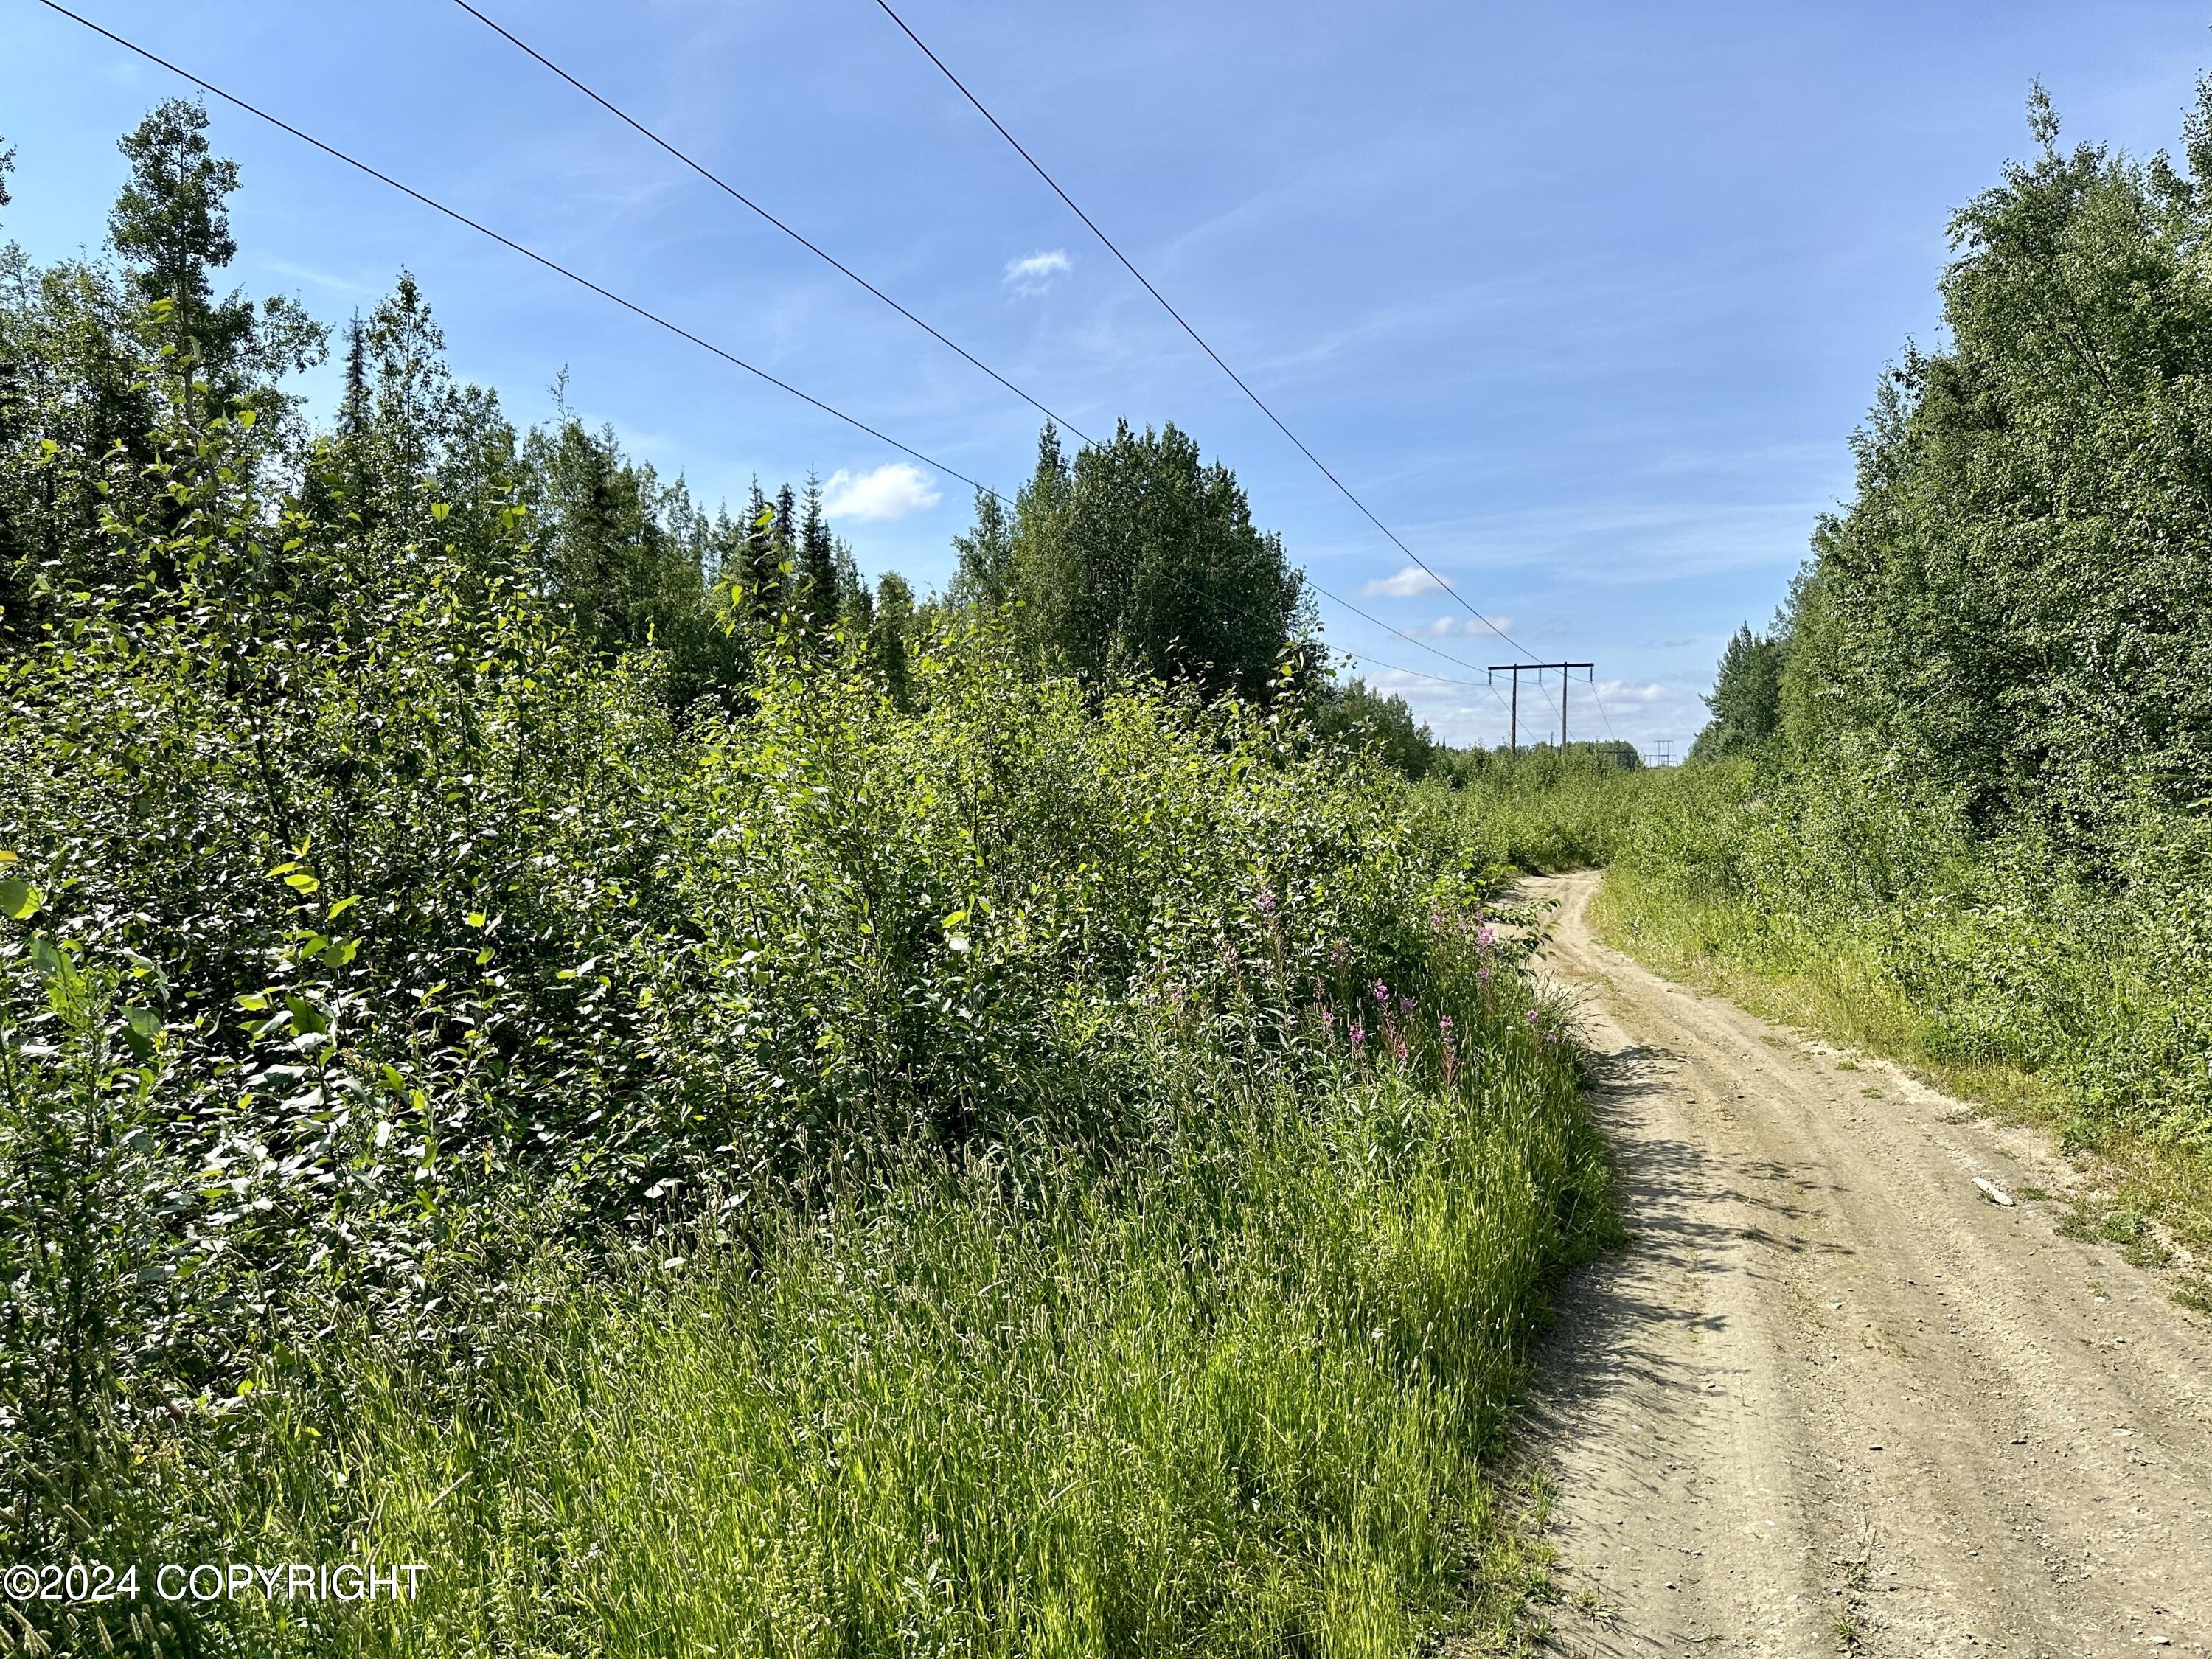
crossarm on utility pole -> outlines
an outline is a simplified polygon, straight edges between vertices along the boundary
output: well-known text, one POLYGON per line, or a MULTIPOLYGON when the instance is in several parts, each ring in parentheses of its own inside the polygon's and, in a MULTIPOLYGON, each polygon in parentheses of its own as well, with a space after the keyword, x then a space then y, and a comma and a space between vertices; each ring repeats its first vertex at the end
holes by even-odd
POLYGON ((1579 667, 1590 670, 1594 677, 1595 663, 1584 661, 1551 663, 1516 663, 1489 665, 1488 672, 1508 672, 1511 676, 1511 696, 1509 707, 1509 745, 1512 753, 1518 753, 1517 727, 1518 675, 1524 670, 1537 672, 1540 685, 1541 672, 1556 668, 1562 675, 1560 702, 1560 745, 1563 752, 1568 742, 1566 684, 1570 670, 1579 667))

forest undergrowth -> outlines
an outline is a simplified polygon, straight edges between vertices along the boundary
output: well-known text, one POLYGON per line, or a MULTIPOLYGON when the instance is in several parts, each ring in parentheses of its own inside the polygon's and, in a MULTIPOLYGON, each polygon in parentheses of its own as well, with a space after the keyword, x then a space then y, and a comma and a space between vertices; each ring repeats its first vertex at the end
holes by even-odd
POLYGON ((1553 1275, 1611 1235, 1601 1150, 1580 1113, 1574 1042, 1494 924, 1498 846, 1354 748, 1316 742, 1294 708, 1038 675, 986 614, 948 612, 914 634, 895 689, 862 641, 772 621, 735 703, 669 705, 663 655, 595 652, 527 580, 523 512, 472 548, 443 539, 441 502, 366 534, 325 449, 296 489, 272 497, 246 410, 171 428, 103 511, 106 551, 86 586, 42 588, 39 631, 0 658, 8 766, 0 1076, 6 1116, 5 1542, 13 1558, 139 1568, 139 1595, 108 1603, 19 1603, 0 1616, 24 1650, 210 1653, 1279 1652, 1401 1653, 1447 1629, 1508 1641, 1533 1569, 1494 1516, 1486 1469, 1553 1275), (419 1596, 402 1606, 146 1595, 161 1562, 420 1562, 419 1596))
POLYGON ((2212 219, 2212 82, 2202 82, 2176 152, 2140 159, 2098 143, 2061 144, 2059 116, 2039 87, 2029 97, 2030 154, 1954 215, 1937 343, 1908 345, 1884 373, 1855 449, 1856 490, 1813 528, 1812 553, 1769 629, 1742 629, 1726 649, 1691 766, 1641 778, 1595 916, 1616 942, 1656 963, 1714 977, 1770 1009, 1905 1060, 2099 1155, 2100 1172, 2070 1226, 2154 1259, 2154 1214, 2203 1261, 2212 1256, 2212 503, 2201 485, 2212 456, 2212 336, 2202 252, 2212 219))
POLYGON ((2038 1124, 2081 1159, 2087 1179, 2067 1225, 2151 1263, 2169 1258, 2160 1232, 2194 1259, 2175 1290, 2180 1300, 2200 1303, 2212 1254, 2212 1119, 2207 1093, 2212 974, 2203 947, 2201 825, 2190 819, 2141 824, 2125 880, 2086 880, 2077 863, 2045 844, 1972 836, 1935 803, 1910 804, 1856 779, 1851 784, 1748 762, 1722 762, 1645 775, 1590 916, 1601 938, 1662 972, 1718 990, 1763 1014, 1906 1064, 1934 1083, 2007 1119, 2038 1124))

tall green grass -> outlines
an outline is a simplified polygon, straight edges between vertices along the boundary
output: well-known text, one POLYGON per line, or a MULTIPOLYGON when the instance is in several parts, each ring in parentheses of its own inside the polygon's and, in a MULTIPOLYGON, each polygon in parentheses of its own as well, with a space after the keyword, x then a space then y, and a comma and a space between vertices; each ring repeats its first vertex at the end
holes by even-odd
POLYGON ((2053 1126, 2069 1144, 2111 1156, 2124 1180, 2203 1243, 2212 1244, 2212 915, 2205 902, 2209 845, 2202 820, 2144 810, 2098 848, 2062 850, 2024 833, 1976 834, 1941 796, 1872 777, 1812 776, 1744 762, 1655 774, 1626 828, 1592 918, 1611 942, 1667 971, 1707 981, 1766 1012, 1920 1066, 1960 1091, 2053 1126))
POLYGON ((0 1635, 29 1650, 202 1654, 1397 1654, 1456 1624, 1500 1629, 1511 1557, 1483 1472, 1549 1274, 1604 1232, 1601 1151, 1578 1117, 1574 1047, 1483 911, 1513 831, 1302 732, 1294 710, 1038 677, 987 617, 940 617, 894 689, 852 642, 779 624, 749 641, 743 697, 669 714, 652 653, 604 661, 535 598, 519 543, 501 564, 422 538, 385 559, 326 494, 265 501, 216 428, 163 449, 171 513, 114 527, 127 581, 65 596, 55 631, 0 658, 0 748, 26 784, 0 804, 0 1559, 139 1565, 135 1603, 0 1605, 0 1635), (157 1599, 159 1563, 423 1563, 424 1597, 402 1608, 157 1599), (273 580, 263 526, 297 532, 273 580))
POLYGON ((1545 749, 1465 772, 1454 787, 1428 781, 1416 791, 1423 815, 1449 825, 1448 832, 1469 858, 1498 872, 1552 873, 1606 865, 1613 861, 1650 774, 1612 763, 1605 756, 1571 748, 1563 753, 1545 749))
POLYGON ((158 1453, 161 1479, 215 1492, 207 1533, 242 1559, 365 1558, 430 1564, 423 1600, 399 1609, 171 1608, 172 1640, 222 1651, 314 1654, 1411 1654, 1442 1631, 1504 1641, 1527 1584, 1485 1480, 1523 1348, 1558 1266, 1607 1236, 1601 1157, 1577 1106, 1577 1060, 1553 1011, 1531 1001, 1500 956, 1445 922, 1435 937, 1440 991, 1424 1006, 1393 993, 1297 1017, 1300 1075, 1234 1062, 1203 1021, 1164 1013, 1149 1060, 1171 1107, 1146 1157, 1100 1163, 1085 1147, 1017 1146, 954 1164, 919 1159, 886 1189, 784 1212, 746 1248, 708 1225, 612 1275, 548 1258, 473 1355, 437 1364, 362 1320, 264 1367, 258 1390, 158 1453))

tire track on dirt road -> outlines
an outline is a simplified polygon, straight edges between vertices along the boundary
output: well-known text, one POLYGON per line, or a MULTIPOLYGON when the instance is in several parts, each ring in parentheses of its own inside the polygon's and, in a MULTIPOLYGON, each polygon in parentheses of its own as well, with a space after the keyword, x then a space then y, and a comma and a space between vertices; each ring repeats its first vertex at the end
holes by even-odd
POLYGON ((2212 1329, 2171 1304, 2155 1274, 2056 1231, 2052 1206, 1997 1206, 1973 1185, 2066 1187, 2071 1176, 2039 1135, 1991 1124, 1879 1060, 1842 1070, 1839 1055, 1707 994, 1664 981, 1593 939, 1583 915, 1598 877, 1583 874, 1528 884, 1560 904, 1541 962, 1578 996, 1601 1075, 1593 1103, 1613 1146, 1631 1248, 1571 1276, 1537 1364, 1530 1449, 1559 1488, 1550 1522, 1564 1595, 1547 1649, 1568 1655, 2087 1656, 2212 1648, 2212 1329))

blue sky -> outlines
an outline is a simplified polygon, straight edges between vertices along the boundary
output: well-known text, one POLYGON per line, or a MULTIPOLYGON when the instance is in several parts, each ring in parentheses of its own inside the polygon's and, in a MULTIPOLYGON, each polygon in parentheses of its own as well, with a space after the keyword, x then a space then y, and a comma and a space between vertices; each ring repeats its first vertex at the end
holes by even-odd
MULTIPOLYGON (((1848 435, 1903 340, 1933 338, 1948 213, 2028 149, 2022 102, 2033 76, 2053 93, 2068 132, 2143 152, 2172 143, 2198 70, 2212 65, 2212 10, 2179 3, 1489 4, 1130 0, 1097 8, 905 0, 904 15, 1327 463, 1462 593, 1535 653, 1593 659, 1610 731, 1685 748, 1725 635, 1782 599, 1814 518, 1850 489, 1848 435)), ((1173 419, 1240 474, 1259 519, 1324 586, 1478 667, 1514 653, 1432 590, 1238 394, 868 0, 661 0, 625 6, 483 0, 493 15, 1086 430, 1173 419)), ((1009 494, 1034 455, 1034 412, 441 0, 320 4, 76 0, 79 10, 1009 494)), ((818 469, 866 569, 941 582, 969 492, 872 441, 216 103, 217 144, 242 164, 234 276, 251 293, 292 292, 326 319, 369 307, 406 265, 436 307, 458 374, 498 387, 517 417, 542 417, 564 367, 573 406, 710 500, 818 469)), ((6 233, 42 259, 96 246, 124 166, 113 140, 176 83, 28 0, 0 0, 0 133, 20 151, 6 233)), ((1504 709, 1489 692, 1376 672, 1451 740, 1499 742, 1504 709)), ((1330 641, 1402 667, 1463 678, 1464 671, 1325 605, 1330 641)), ((1576 736, 1607 731, 1581 687, 1570 707, 1576 736)))

